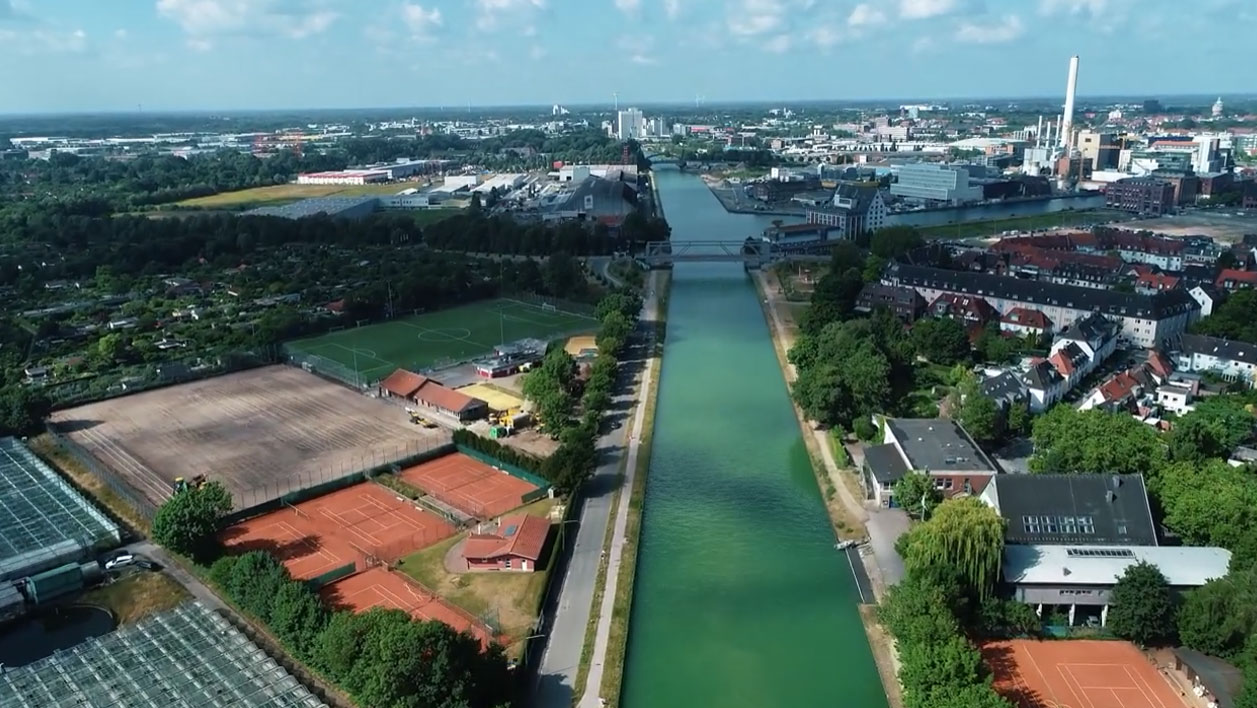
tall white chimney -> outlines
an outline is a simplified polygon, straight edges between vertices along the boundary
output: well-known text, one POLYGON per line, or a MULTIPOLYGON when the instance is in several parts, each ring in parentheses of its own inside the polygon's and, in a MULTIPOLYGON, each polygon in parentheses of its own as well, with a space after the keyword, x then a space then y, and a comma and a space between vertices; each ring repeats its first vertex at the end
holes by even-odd
POLYGON ((1035 147, 1040 149, 1043 145, 1043 119, 1041 115, 1038 118, 1038 126, 1036 132, 1036 143, 1035 147))
POLYGON ((1076 87, 1079 63, 1079 58, 1076 54, 1070 60, 1063 119, 1060 128, 1060 146, 1068 151, 1071 146, 1076 87))

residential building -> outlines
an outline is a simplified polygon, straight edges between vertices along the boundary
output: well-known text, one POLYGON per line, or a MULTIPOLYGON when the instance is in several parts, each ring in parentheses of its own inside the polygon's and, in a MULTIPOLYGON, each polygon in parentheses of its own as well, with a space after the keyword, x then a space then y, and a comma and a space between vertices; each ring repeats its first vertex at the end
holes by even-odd
POLYGON ((961 321, 968 330, 976 328, 980 329, 990 322, 999 320, 1000 315, 987 301, 980 297, 949 293, 944 293, 937 296, 929 305, 929 312, 933 317, 955 319, 961 321))
POLYGON ((1194 409, 1193 394, 1190 388, 1177 384, 1164 384, 1156 389, 1154 395, 1154 402, 1164 410, 1182 416, 1194 409))
POLYGON ((864 185, 860 184, 842 183, 837 186, 830 204, 805 211, 807 222, 833 227, 838 238, 853 239, 884 227, 887 211, 879 189, 875 184, 864 185))
POLYGON ((899 318, 909 324, 920 318, 926 309, 926 303, 917 291, 911 288, 890 286, 875 282, 866 284, 861 290, 854 307, 856 311, 868 313, 878 308, 884 307, 890 310, 899 318))
POLYGON ((1026 336, 1030 335, 1041 336, 1052 332, 1052 324, 1048 317, 1037 309, 1022 307, 1014 307, 1000 318, 1000 330, 1019 336, 1026 336))
POLYGON ((1175 359, 1176 367, 1181 371, 1200 373, 1214 373, 1227 380, 1244 382, 1251 387, 1257 385, 1257 345, 1202 335, 1183 334, 1178 338, 1175 359))
POLYGON ((884 507, 893 505, 893 483, 912 471, 928 474, 936 487, 947 497, 963 494, 978 494, 998 472, 998 468, 978 446, 958 422, 944 419, 899 419, 885 418, 883 426, 883 444, 866 447, 863 476, 867 497, 884 507))
POLYGON ((1175 276, 1150 271, 1140 274, 1136 279, 1134 285, 1136 292, 1147 294, 1154 294, 1161 291, 1168 290, 1173 290, 1179 286, 1180 279, 1175 276))
POLYGON ((1179 289, 1147 295, 1077 287, 985 274, 898 263, 894 263, 884 272, 883 284, 915 288, 927 302, 932 302, 945 293, 979 296, 1001 313, 1007 313, 1017 307, 1036 309, 1044 313, 1057 328, 1067 328, 1076 321, 1098 313, 1111 317, 1120 324, 1122 341, 1144 348, 1154 348, 1182 333, 1198 317, 1199 305, 1186 291, 1179 289))
POLYGON ((1071 344, 1076 346, 1085 353, 1090 362, 1090 368, 1084 374, 1089 372, 1112 355, 1115 350, 1120 329, 1117 323, 1099 314, 1094 313, 1084 318, 1076 321, 1057 335, 1051 348, 1052 355, 1071 344))
POLYGON ((1211 315, 1215 306, 1220 302, 1221 297, 1218 291, 1214 288, 1210 286, 1197 285, 1188 290, 1189 293, 1198 304, 1200 308, 1200 317, 1207 317, 1211 315))
POLYGON ((1060 400, 1068 390, 1068 383, 1050 362, 1045 359, 1033 363, 1030 367, 1022 376, 1022 380, 1026 386, 1029 397, 1029 407, 1032 413, 1043 413, 1060 400))
POLYGON ((520 513, 503 516, 494 532, 488 533, 471 533, 464 544, 463 555, 467 570, 509 571, 530 572, 535 571, 544 551, 550 528, 550 522, 546 518, 520 513))
POLYGON ((1142 214, 1159 215, 1169 212, 1174 207, 1174 190, 1171 184, 1162 180, 1142 177, 1123 179, 1108 185, 1105 191, 1106 207, 1142 214))
POLYGON ((1248 271, 1232 269, 1222 269, 1216 278, 1215 285, 1218 289, 1230 292, 1257 287, 1257 270, 1248 271))
POLYGON ((636 108, 628 108, 617 112, 616 137, 621 140, 639 140, 645 137, 645 121, 642 111, 636 108))
POLYGON ((970 172, 965 166, 924 163, 902 165, 897 172, 897 180, 890 188, 890 193, 895 196, 916 201, 952 204, 960 204, 982 200, 982 187, 970 185, 970 172))
POLYGON ((1000 371, 992 375, 984 377, 979 385, 980 393, 994 401, 1002 409, 1006 410, 1013 405, 1020 402, 1028 402, 1029 395, 1026 384, 1010 371, 1000 371))

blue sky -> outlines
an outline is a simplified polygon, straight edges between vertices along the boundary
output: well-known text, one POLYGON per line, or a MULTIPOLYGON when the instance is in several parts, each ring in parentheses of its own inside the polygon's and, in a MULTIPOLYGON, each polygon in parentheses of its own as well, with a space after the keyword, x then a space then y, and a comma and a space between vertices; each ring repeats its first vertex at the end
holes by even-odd
POLYGON ((1040 96, 1062 93, 1069 54, 1082 55, 1079 93, 1153 95, 1251 92, 1249 47, 1257 27, 1257 0, 628 0, 0 0, 0 112, 192 109, 481 105, 609 102, 614 90, 622 102, 719 100, 856 99, 891 97, 1040 96))

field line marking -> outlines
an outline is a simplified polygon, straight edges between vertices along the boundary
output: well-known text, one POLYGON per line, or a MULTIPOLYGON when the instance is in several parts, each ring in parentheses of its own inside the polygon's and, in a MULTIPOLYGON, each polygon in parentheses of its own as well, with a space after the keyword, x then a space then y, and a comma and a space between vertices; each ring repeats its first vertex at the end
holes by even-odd
POLYGON ((1141 694, 1149 706, 1157 705, 1166 708, 1165 704, 1156 694, 1150 685, 1138 674, 1133 671, 1130 664, 1124 664, 1124 670, 1131 679, 1134 686, 1141 694))
MULTIPOLYGON (((1058 673, 1060 673, 1066 684, 1074 694, 1091 708, 1095 708, 1095 704, 1087 694, 1087 689, 1083 687, 1074 674, 1070 665, 1066 663, 1058 662, 1056 665, 1058 673)), ((1107 688, 1099 690, 1108 690, 1112 693, 1112 689, 1107 688)))

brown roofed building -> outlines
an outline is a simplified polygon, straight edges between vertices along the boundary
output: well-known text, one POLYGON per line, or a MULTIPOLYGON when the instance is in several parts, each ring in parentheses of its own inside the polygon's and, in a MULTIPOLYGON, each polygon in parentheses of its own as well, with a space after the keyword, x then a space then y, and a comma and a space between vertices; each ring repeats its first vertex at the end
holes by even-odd
POLYGON ((454 418, 461 422, 480 419, 486 416, 488 412, 488 404, 484 401, 446 387, 429 379, 410 397, 417 403, 454 418))
POLYGON ((1042 312, 1034 308, 1014 307, 1000 319, 1000 330, 1023 336, 1029 334, 1041 335, 1050 332, 1052 328, 1052 324, 1049 318, 1042 312))
POLYGON ((1247 271, 1232 269, 1223 269, 1216 278, 1215 283, 1216 287, 1230 292, 1234 292, 1239 290, 1257 287, 1257 271, 1247 271))
POLYGON ((496 532, 489 534, 471 534, 465 543, 463 554, 468 570, 510 571, 535 571, 543 552, 549 534, 550 524, 547 519, 520 513, 503 517, 496 532))
POLYGON ((425 376, 402 369, 398 369, 380 382, 379 387, 382 395, 409 399, 423 386, 433 380, 425 376))

